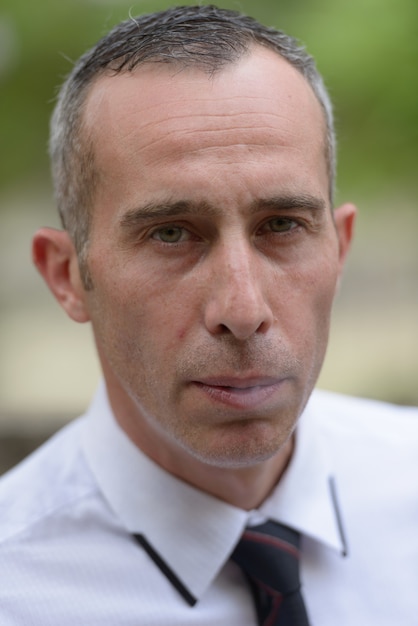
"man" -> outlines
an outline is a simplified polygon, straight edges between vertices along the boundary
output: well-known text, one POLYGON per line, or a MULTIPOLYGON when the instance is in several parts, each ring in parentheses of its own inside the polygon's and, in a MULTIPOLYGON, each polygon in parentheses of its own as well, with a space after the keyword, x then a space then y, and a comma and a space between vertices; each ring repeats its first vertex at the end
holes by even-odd
POLYGON ((334 143, 331 104, 312 60, 290 37, 235 13, 207 6, 179 8, 121 23, 79 61, 62 88, 52 122, 51 151, 56 196, 64 227, 62 231, 45 228, 35 233, 33 260, 58 301, 73 321, 91 322, 105 381, 86 416, 70 425, 1 481, 1 551, 0 624, 5 625, 204 625, 309 624, 324 626, 413 624, 417 608, 418 544, 412 527, 418 511, 411 473, 417 470, 418 411, 313 392, 326 349, 331 309, 352 235, 355 208, 347 203, 333 210, 334 143), (266 565, 253 572, 265 544, 283 563, 283 587, 265 580, 266 565), (254 550, 248 558, 243 547, 249 538, 254 550), (265 539, 267 528, 282 535, 265 539))

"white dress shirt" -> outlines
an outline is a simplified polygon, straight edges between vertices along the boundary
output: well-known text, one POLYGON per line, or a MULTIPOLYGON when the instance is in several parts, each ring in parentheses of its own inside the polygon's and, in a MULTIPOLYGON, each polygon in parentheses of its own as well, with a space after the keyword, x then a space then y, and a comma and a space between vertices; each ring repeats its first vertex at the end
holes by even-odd
POLYGON ((0 626, 255 626, 256 618, 251 595, 240 569, 228 560, 245 526, 270 517, 297 529, 302 533, 301 587, 312 626, 416 626, 418 622, 418 411, 315 391, 298 425, 294 455, 276 490, 258 511, 249 512, 233 507, 171 476, 139 451, 117 425, 102 387, 87 414, 69 425, 0 481, 0 626), (137 534, 146 544, 147 550, 134 538, 137 534))

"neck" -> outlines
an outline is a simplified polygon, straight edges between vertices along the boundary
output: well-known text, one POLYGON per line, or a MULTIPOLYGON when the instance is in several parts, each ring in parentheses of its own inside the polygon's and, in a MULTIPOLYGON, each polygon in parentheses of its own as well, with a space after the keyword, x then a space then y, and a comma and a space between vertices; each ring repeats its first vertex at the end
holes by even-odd
POLYGON ((274 456, 269 459, 252 466, 240 468, 226 468, 209 465, 190 457, 182 463, 182 459, 176 458, 176 464, 171 463, 166 468, 164 462, 159 464, 182 480, 207 493, 236 507, 246 510, 251 510, 259 507, 277 485, 289 462, 293 451, 293 436, 274 456))
POLYGON ((294 445, 294 439, 293 435, 272 457, 257 463, 241 467, 229 467, 213 465, 196 458, 173 441, 154 441, 154 434, 146 430, 141 430, 140 437, 135 429, 130 429, 126 422, 122 423, 118 420, 119 424, 134 444, 145 454, 169 473, 198 489, 243 510, 251 510, 259 507, 278 483, 290 460, 294 445))

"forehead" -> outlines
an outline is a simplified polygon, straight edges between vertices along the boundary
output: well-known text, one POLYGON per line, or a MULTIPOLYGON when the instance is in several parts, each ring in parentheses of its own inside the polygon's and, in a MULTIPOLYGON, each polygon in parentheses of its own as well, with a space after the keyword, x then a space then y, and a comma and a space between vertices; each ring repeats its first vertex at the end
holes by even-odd
POLYGON ((248 55, 211 76, 197 68, 181 68, 168 64, 154 63, 140 66, 132 72, 99 77, 87 97, 84 118, 84 127, 92 139, 96 168, 112 178, 125 174, 135 164, 137 176, 139 164, 147 169, 147 175, 170 162, 181 163, 209 155, 229 163, 233 160, 255 162, 259 156, 273 155, 281 148, 300 152, 301 166, 306 148, 310 149, 312 159, 321 162, 321 171, 326 178, 325 122, 321 106, 308 83, 298 71, 273 51, 256 46, 248 55))

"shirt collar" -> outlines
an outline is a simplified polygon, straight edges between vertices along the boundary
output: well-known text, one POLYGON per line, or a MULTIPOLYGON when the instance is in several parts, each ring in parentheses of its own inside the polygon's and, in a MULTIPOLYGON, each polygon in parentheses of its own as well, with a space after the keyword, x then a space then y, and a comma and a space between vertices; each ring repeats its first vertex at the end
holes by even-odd
POLYGON ((345 555, 347 548, 341 515, 338 502, 336 480, 328 451, 329 444, 323 438, 318 422, 322 410, 321 401, 321 392, 314 392, 296 428, 295 446, 290 464, 280 480, 280 484, 260 508, 260 512, 266 517, 270 518, 296 529, 303 535, 327 545, 345 555))
MULTIPOLYGON (((135 446, 116 422, 110 407, 104 385, 102 384, 89 410, 83 438, 84 452, 104 497, 126 530, 132 534, 142 534, 196 599, 200 598, 228 559, 253 513, 242 510, 198 490, 168 473, 152 461, 135 446)), ((304 415, 298 428, 294 455, 278 487, 260 509, 260 514, 288 525, 339 550, 343 550, 335 508, 329 489, 329 471, 309 421, 309 415, 304 415)))

